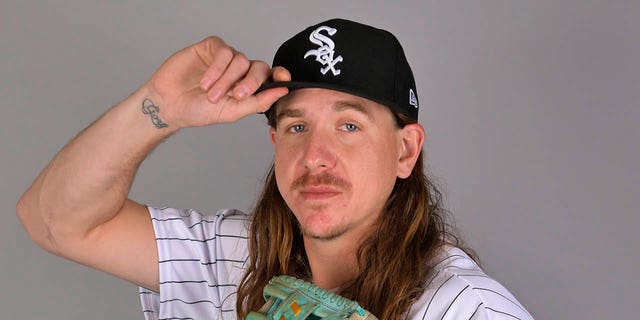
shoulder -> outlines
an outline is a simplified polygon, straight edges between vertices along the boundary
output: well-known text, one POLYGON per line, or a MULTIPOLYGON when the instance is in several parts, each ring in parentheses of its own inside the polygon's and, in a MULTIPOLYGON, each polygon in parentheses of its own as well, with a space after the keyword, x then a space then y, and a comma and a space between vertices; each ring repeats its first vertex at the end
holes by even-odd
POLYGON ((176 318, 205 319, 214 315, 224 319, 235 317, 235 294, 237 286, 242 277, 247 257, 247 232, 251 217, 239 210, 226 209, 211 213, 187 209, 163 208, 148 207, 156 234, 156 239, 158 247, 160 291, 155 293, 142 288, 140 293, 141 301, 146 319, 157 319, 161 315, 169 315, 176 318))
POLYGON ((184 268, 185 260, 193 261, 194 266, 209 269, 213 266, 217 268, 225 268, 227 263, 217 263, 221 261, 239 263, 245 263, 247 253, 248 229, 250 225, 251 216, 239 210, 231 209, 223 209, 214 213, 197 211, 190 209, 160 208, 149 208, 155 232, 161 268, 166 264, 173 266, 169 261, 180 261, 180 268, 184 268))
POLYGON ((167 207, 155 207, 148 205, 146 205, 151 215, 152 219, 156 220, 181 218, 179 219, 191 219, 198 220, 207 218, 212 219, 234 219, 243 217, 248 218, 250 215, 238 209, 221 209, 214 213, 210 212, 200 211, 192 209, 183 209, 167 207))
POLYGON ((431 276, 425 285, 425 290, 422 296, 414 304, 409 312, 409 319, 495 319, 499 318, 512 319, 532 319, 531 315, 505 287, 485 273, 464 251, 455 247, 448 246, 443 248, 440 254, 436 257, 434 267, 431 276))
POLYGON ((192 209, 180 209, 164 207, 159 208, 147 206, 156 232, 156 236, 160 238, 165 234, 170 234, 174 236, 179 236, 180 234, 191 235, 204 235, 210 233, 216 233, 222 231, 238 236, 246 236, 248 227, 250 220, 250 215, 235 209, 222 209, 214 213, 197 211, 192 209))

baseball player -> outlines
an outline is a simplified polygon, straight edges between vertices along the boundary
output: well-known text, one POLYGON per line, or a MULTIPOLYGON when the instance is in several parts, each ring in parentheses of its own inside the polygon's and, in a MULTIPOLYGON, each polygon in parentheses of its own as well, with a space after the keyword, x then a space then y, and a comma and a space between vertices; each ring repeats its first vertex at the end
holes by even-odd
POLYGON ((172 55, 141 88, 104 114, 60 151, 18 202, 18 215, 34 241, 50 252, 109 273, 139 285, 145 319, 360 319, 367 315, 380 319, 533 319, 529 313, 507 289, 485 274, 466 252, 448 226, 440 194, 423 172, 422 146, 426 135, 418 121, 419 101, 413 75, 398 39, 387 31, 344 19, 333 19, 308 27, 280 45, 271 68, 264 62, 250 60, 218 37, 210 37, 172 55), (141 162, 159 143, 181 129, 232 122, 255 113, 264 113, 270 126, 269 135, 275 151, 274 161, 253 213, 224 209, 214 214, 141 205, 127 198, 132 181, 141 162))

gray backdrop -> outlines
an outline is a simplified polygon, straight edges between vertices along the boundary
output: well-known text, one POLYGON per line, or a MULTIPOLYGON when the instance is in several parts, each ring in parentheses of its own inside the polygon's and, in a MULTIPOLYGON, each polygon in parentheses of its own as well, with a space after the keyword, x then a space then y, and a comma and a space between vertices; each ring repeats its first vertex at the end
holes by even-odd
MULTIPOLYGON (((505 284, 538 319, 637 319, 639 249, 638 225, 640 110, 640 1, 632 1, 378 1, 118 1, 91 3, 84 1, 39 2, 2 0, 0 10, 0 147, 0 201, 4 218, 0 228, 0 316, 5 319, 142 319, 135 286, 45 253, 30 242, 15 216, 15 202, 46 163, 75 134, 145 81, 165 58, 177 50, 208 35, 218 34, 251 57, 270 61, 278 44, 300 29, 324 19, 339 16, 367 22, 393 31, 401 39, 416 75, 422 108, 420 119, 427 129, 427 165, 444 189, 448 205, 469 244, 477 250, 487 272, 505 284)), ((185 130, 160 146, 140 169, 131 197, 150 204, 213 210, 224 207, 250 208, 272 156, 265 123, 259 115, 231 125, 185 130)))

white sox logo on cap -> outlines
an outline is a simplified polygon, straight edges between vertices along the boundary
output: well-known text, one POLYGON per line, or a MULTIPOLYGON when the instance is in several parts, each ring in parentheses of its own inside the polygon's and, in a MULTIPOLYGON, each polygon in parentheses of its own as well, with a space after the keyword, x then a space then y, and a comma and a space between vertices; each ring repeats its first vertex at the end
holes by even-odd
POLYGON ((335 50, 335 44, 329 36, 333 36, 337 31, 337 29, 326 26, 320 26, 309 35, 310 42, 319 46, 319 48, 310 50, 305 53, 304 59, 312 55, 316 57, 316 61, 326 67, 320 69, 320 72, 324 75, 329 71, 331 71, 335 77, 340 74, 342 70, 334 68, 337 63, 343 61, 343 57, 340 55, 334 58, 335 50), (320 33, 322 31, 327 31, 328 36, 326 36, 320 33))

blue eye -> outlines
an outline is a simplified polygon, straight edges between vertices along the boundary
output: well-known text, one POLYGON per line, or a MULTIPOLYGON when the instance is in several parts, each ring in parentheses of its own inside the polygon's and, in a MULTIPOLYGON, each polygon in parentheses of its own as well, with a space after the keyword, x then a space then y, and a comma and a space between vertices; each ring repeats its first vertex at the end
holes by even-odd
POLYGON ((291 126, 289 129, 290 132, 296 132, 294 133, 303 132, 305 128, 304 125, 298 124, 291 126))
POLYGON ((358 130, 359 129, 356 125, 349 123, 347 123, 343 125, 344 129, 349 132, 353 132, 358 130))

